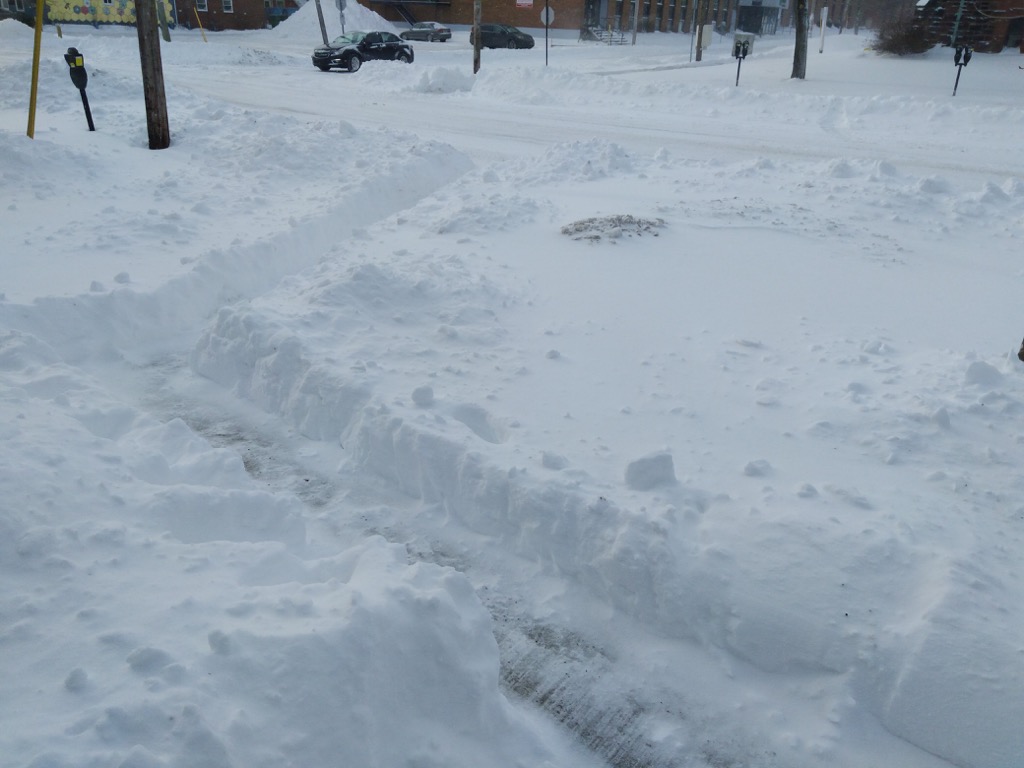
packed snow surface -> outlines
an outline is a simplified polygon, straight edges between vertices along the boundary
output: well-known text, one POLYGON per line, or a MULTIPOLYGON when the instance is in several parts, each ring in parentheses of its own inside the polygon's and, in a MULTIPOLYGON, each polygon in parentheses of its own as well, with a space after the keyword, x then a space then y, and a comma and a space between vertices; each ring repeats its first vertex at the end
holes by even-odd
MULTIPOLYGON (((958 83, 949 48, 903 59, 876 55, 866 31, 812 37, 806 80, 791 80, 792 32, 758 39, 738 75, 729 37, 717 36, 697 63, 689 35, 641 34, 634 45, 606 46, 536 29, 533 51, 485 51, 476 75, 465 27, 448 43, 417 43, 415 63, 369 62, 356 74, 316 71, 308 57, 322 38, 313 3, 273 30, 231 34, 178 29, 161 46, 172 146, 150 151, 134 29, 43 28, 34 138, 27 137, 34 34, 26 25, 0 24, 0 768, 567 768, 665 766, 692 768, 1021 768, 1024 764, 1024 536, 1022 298, 1024 76, 1016 53, 974 56, 958 83), (95 132, 89 132, 62 53, 74 45, 84 54, 95 132)), ((350 2, 346 30, 395 27, 350 2)), ((337 10, 326 3, 327 35, 341 33, 337 10)))

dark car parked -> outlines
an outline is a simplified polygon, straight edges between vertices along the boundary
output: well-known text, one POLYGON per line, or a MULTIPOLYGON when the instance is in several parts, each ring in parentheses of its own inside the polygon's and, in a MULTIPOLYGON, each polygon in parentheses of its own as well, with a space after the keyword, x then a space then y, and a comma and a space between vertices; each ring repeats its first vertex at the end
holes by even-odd
POLYGON ((452 36, 451 29, 437 22, 429 21, 425 22, 418 22, 412 25, 410 29, 400 33, 400 37, 405 40, 418 40, 432 42, 436 41, 447 42, 452 36))
MULTIPOLYGON (((490 48, 505 48, 514 49, 521 48, 526 49, 534 47, 534 38, 530 35, 511 25, 497 24, 480 24, 481 47, 490 48)), ((471 45, 475 43, 472 29, 470 36, 471 45)))
POLYGON ((357 71, 364 61, 373 59, 394 60, 410 63, 414 60, 413 47, 391 32, 381 31, 353 31, 335 38, 326 46, 317 47, 312 54, 312 63, 321 70, 326 71, 333 67, 346 69, 351 72, 357 71))

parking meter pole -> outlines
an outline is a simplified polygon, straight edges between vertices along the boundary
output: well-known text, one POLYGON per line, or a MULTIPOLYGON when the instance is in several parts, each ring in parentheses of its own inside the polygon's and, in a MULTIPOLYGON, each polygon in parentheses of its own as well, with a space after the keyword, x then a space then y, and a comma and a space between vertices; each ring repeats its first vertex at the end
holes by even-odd
POLYGON ((95 127, 91 113, 85 89, 83 88, 80 92, 84 110, 87 121, 88 127, 90 131, 95 131, 95 127))
POLYGON ((71 47, 67 51, 64 57, 69 67, 69 74, 73 84, 80 92, 87 123, 90 131, 95 131, 95 128, 88 103, 86 92, 88 77, 84 64, 84 58, 77 48, 71 47))
POLYGON ((750 42, 747 40, 735 39, 733 50, 733 55, 737 60, 736 86, 738 87, 740 76, 741 65, 743 60, 750 53, 750 42))
POLYGON ((957 90, 960 77, 962 70, 969 62, 972 56, 972 49, 968 46, 956 46, 954 56, 954 62, 957 67, 957 73, 952 96, 955 97, 957 90))

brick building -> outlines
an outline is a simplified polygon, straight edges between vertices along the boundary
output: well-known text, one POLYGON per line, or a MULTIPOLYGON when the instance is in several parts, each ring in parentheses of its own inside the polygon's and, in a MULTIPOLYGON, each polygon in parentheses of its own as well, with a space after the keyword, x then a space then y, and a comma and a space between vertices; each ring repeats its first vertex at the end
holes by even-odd
MULTIPOLYGON (((576 30, 597 29, 632 30, 635 12, 637 31, 689 32, 699 3, 709 24, 731 29, 739 3, 757 0, 641 0, 639 7, 635 8, 632 0, 524 0, 488 0, 482 7, 482 21, 486 23, 503 23, 526 28, 543 27, 541 14, 547 5, 553 13, 552 28, 576 30)), ((472 25, 474 0, 361 0, 362 4, 398 25, 419 21, 437 21, 445 24, 472 25)), ((779 0, 768 0, 775 3, 777 8, 779 0)))
MULTIPOLYGON (((211 31, 259 29, 273 25, 300 8, 297 0, 162 0, 156 7, 171 29, 179 24, 187 28, 194 28, 201 24, 203 28, 211 31)), ((135 22, 135 0, 46 0, 44 22, 50 24, 67 24, 82 23, 94 25, 117 24, 134 26, 135 22)), ((33 25, 37 0, 0 0, 0 18, 15 18, 33 25)))
POLYGON ((1024 53, 1024 10, 1018 0, 931 0, 918 0, 915 18, 925 28, 930 41, 936 45, 968 45, 978 52, 999 52, 1008 46, 1017 47, 1024 53))
POLYGON ((265 5, 265 0, 173 0, 175 6, 178 23, 190 29, 196 27, 199 22, 204 29, 211 31, 258 29, 268 26, 271 18, 268 12, 272 6, 265 5))

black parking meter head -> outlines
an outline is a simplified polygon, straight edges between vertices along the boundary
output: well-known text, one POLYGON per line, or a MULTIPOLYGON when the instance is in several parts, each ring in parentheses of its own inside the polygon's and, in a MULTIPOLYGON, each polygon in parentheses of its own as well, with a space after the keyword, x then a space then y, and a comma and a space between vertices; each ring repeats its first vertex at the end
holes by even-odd
POLYGON ((973 51, 970 46, 965 46, 964 50, 964 54, 963 63, 966 66, 969 62, 972 56, 973 51))
POLYGON ((740 58, 741 54, 741 50, 742 46, 741 41, 736 40, 733 48, 732 54, 734 58, 740 58))
POLYGON ((85 90, 88 78, 87 73, 84 67, 84 57, 76 48, 72 47, 63 55, 69 67, 70 76, 73 83, 79 90, 85 90))
POLYGON ((964 53, 964 49, 963 46, 956 46, 954 56, 954 64, 957 66, 961 65, 961 61, 964 53))
POLYGON ((742 58, 744 58, 748 55, 749 49, 749 41, 742 41, 742 58))

